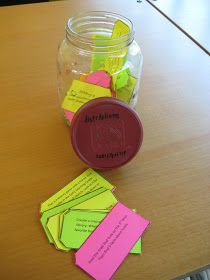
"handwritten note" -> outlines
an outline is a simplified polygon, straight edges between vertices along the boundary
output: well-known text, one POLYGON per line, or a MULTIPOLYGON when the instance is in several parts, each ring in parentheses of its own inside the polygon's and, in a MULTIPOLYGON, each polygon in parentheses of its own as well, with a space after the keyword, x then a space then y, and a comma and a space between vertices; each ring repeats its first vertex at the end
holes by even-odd
POLYGON ((80 107, 89 101, 96 98, 101 97, 111 97, 111 93, 109 89, 101 87, 96 85, 83 82, 79 80, 73 80, 72 84, 70 88, 67 93, 66 97, 64 99, 62 106, 62 108, 72 112, 76 112, 80 107))
MULTIPOLYGON (((109 190, 107 190, 97 195, 92 197, 81 203, 76 205, 76 206, 71 207, 72 211, 73 209, 75 210, 79 209, 88 210, 100 211, 102 210, 107 212, 118 202, 116 198, 113 193, 109 190)), ((55 245, 57 249, 65 251, 69 250, 69 248, 66 248, 60 240, 61 233, 63 229, 66 226, 63 226, 63 220, 64 216, 69 212, 67 210, 50 217, 49 216, 46 226, 48 230, 49 231, 53 241, 52 241, 55 245)))
POLYGON ((83 194, 82 196, 78 197, 75 199, 67 202, 56 207, 52 208, 47 211, 43 212, 43 213, 40 219, 41 224, 43 228, 50 243, 53 243, 53 238, 50 233, 46 225, 49 218, 53 216, 63 212, 69 209, 70 209, 78 204, 83 202, 86 200, 91 198, 100 193, 104 192, 106 189, 102 187, 102 188, 97 189, 89 193, 83 194))
POLYGON ((132 211, 121 203, 117 203, 115 207, 111 211, 104 219, 96 229, 76 253, 76 265, 80 266, 83 269, 95 279, 107 280, 111 278, 114 273, 123 261, 135 243, 141 236, 149 224, 147 220, 132 211))
POLYGON ((107 47, 108 41, 109 43, 110 36, 100 34, 96 34, 92 36, 94 43, 94 44, 96 47, 100 47, 100 51, 98 50, 95 51, 92 56, 91 65, 91 69, 92 71, 101 70, 105 70, 104 65, 105 60, 107 57, 107 53, 104 51, 107 51, 107 47), (104 45, 106 48, 103 48, 104 45))
MULTIPOLYGON (((99 70, 105 70, 111 75, 117 72, 121 69, 125 62, 127 54, 127 47, 125 47, 121 50, 119 51, 115 49, 111 45, 111 39, 115 39, 119 38, 120 39, 116 41, 120 44, 123 40, 119 37, 129 34, 130 30, 129 26, 123 22, 119 20, 117 20, 114 25, 110 41, 110 47, 105 51, 107 52, 103 52, 103 48, 102 48, 101 47, 101 52, 96 52, 92 57, 91 69, 92 71, 99 70)), ((107 41, 108 36, 101 35, 97 35, 94 37, 96 46, 99 45, 103 47, 103 45, 108 44, 108 39, 107 41), (97 40, 100 39, 104 39, 102 38, 106 39, 104 41, 102 40, 97 40)))
POLYGON ((103 192, 73 207, 71 208, 74 210, 99 210, 97 211, 104 210, 110 210, 115 206, 118 201, 114 194, 109 190, 107 190, 103 192))
MULTIPOLYGON (((74 210, 72 209, 64 213, 63 218, 63 223, 60 232, 61 232, 60 239, 62 243, 67 247, 64 248, 75 249, 79 249, 84 242, 96 228, 109 212, 109 210, 74 210)), ((130 252, 130 253, 139 254, 141 253, 141 240, 139 239, 134 246, 130 252)))
MULTIPOLYGON (((104 70, 106 70, 111 75, 117 72, 121 69, 125 62, 127 54, 127 47, 125 47, 121 50, 116 52, 110 52, 110 53, 106 58, 104 64, 104 70)), ((130 30, 130 28, 123 22, 119 20, 117 20, 114 25, 111 38, 114 39, 120 38, 119 39, 117 42, 120 44, 121 43, 123 39, 119 37, 129 34, 130 30)))
POLYGON ((89 168, 79 176, 64 187, 44 202, 41 204, 41 208, 40 212, 42 213, 54 207, 62 204, 68 201, 73 200, 78 197, 91 192, 102 187, 106 189, 111 190, 114 188, 111 184, 96 172, 93 169, 89 168))
POLYGON ((67 248, 76 249, 80 248, 81 246, 88 237, 95 229, 98 225, 105 217, 107 215, 107 211, 103 212, 94 211, 78 210, 71 210, 65 215, 64 216, 63 225, 61 233, 61 241, 67 248))

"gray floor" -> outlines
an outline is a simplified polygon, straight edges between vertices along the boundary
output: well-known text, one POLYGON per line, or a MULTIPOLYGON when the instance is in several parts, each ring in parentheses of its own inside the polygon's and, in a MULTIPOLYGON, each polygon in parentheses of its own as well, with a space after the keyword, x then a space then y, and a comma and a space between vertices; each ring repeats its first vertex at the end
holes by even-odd
POLYGON ((200 272, 186 278, 183 278, 183 280, 210 280, 210 269, 207 269, 207 270, 200 272))
POLYGON ((202 268, 186 274, 186 275, 181 276, 174 279, 172 280, 210 280, 210 265, 207 266, 202 268))

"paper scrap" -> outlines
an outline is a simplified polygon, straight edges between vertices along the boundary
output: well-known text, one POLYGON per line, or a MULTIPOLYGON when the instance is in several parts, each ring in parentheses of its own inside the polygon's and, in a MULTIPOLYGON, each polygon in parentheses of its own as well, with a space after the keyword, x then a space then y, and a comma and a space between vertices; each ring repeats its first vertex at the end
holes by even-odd
POLYGON ((91 192, 102 187, 106 189, 111 190, 115 187, 112 185, 106 180, 96 172, 93 169, 89 168, 79 176, 72 181, 52 196, 44 202, 41 204, 41 208, 40 212, 42 213, 54 207, 64 203, 68 201, 73 200, 78 197, 91 192))
MULTIPOLYGON (((71 208, 72 209, 78 209, 100 211, 102 210, 107 212, 107 214, 112 207, 118 202, 114 195, 110 190, 107 190, 103 192, 79 204, 71 208)), ((66 251, 69 250, 61 241, 61 234, 63 226, 63 218, 66 213, 68 213, 68 210, 65 211, 60 213, 49 218, 46 226, 51 235, 53 242, 55 245, 57 249, 66 251)))
POLYGON ((104 192, 106 190, 103 186, 102 188, 97 189, 89 193, 84 194, 84 192, 83 191, 83 195, 73 200, 67 202, 56 207, 52 208, 47 211, 43 212, 40 221, 45 232, 50 243, 53 243, 53 239, 46 225, 48 220, 50 217, 58 214, 77 205, 78 204, 83 202, 86 200, 91 198, 100 193, 104 192))
POLYGON ((125 62, 127 53, 126 49, 121 51, 110 53, 107 57, 104 62, 104 70, 108 72, 111 76, 112 75, 120 70, 123 66, 125 62))
MULTIPOLYGON (((105 70, 111 75, 120 71, 125 62, 127 54, 127 47, 125 47, 121 50, 116 52, 117 51, 110 52, 105 59, 104 64, 104 70, 105 70)), ((119 37, 129 34, 130 30, 129 26, 128 26, 123 22, 119 20, 117 20, 114 25, 111 38, 114 39, 119 38, 118 43, 119 41, 119 45, 122 41, 123 40, 119 37)))
POLYGON ((107 54, 105 53, 106 49, 103 49, 103 44, 106 48, 107 46, 108 41, 110 38, 110 36, 100 34, 96 34, 92 36, 93 40, 94 40, 94 44, 99 47, 100 45, 100 50, 102 51, 95 51, 92 56, 91 65, 91 71, 102 70, 104 70, 104 62, 107 57, 107 54))
MULTIPOLYGON (((60 240, 67 248, 72 249, 79 249, 84 242, 96 228, 109 212, 109 210, 94 210, 96 209, 90 210, 78 210, 72 209, 68 211, 63 215, 63 222, 62 226, 60 230, 60 240)), ((138 240, 132 249, 130 253, 134 253, 137 254, 141 253, 141 240, 138 240)))
POLYGON ((94 84, 102 87, 108 88, 110 87, 111 79, 111 78, 105 71, 99 70, 97 71, 96 71, 92 73, 87 76, 85 81, 88 83, 94 84))
POLYGON ((135 244, 131 250, 130 253, 135 254, 141 254, 142 252, 142 245, 141 238, 139 238, 139 239, 135 244))
POLYGON ((105 217, 107 215, 107 211, 103 212, 102 213, 102 209, 100 212, 96 211, 76 210, 72 210, 70 211, 64 215, 63 225, 60 239, 63 244, 67 247, 73 249, 78 249, 95 229, 98 225, 105 217))
POLYGON ((66 97, 64 99, 62 106, 62 108, 72 112, 76 112, 80 107, 89 101, 96 98, 103 97, 111 97, 111 93, 109 89, 101 87, 96 85, 83 82, 79 80, 73 80, 72 84, 70 88, 67 93, 66 97))
POLYGON ((47 223, 46 226, 50 233, 53 239, 53 242, 57 249, 59 250, 66 251, 68 252, 70 249, 63 245, 64 244, 60 241, 59 234, 59 215, 61 214, 58 214, 49 218, 47 223))
MULTIPOLYGON (((93 211, 109 210, 113 208, 116 204, 118 201, 114 195, 110 190, 105 190, 105 191, 81 203, 76 205, 71 208, 73 210, 95 210, 93 211)), ((63 224, 63 220, 64 216, 69 210, 66 211, 61 213, 60 212, 59 221, 59 233, 61 233, 63 224)), ((112 192, 114 190, 113 188, 112 192)))
POLYGON ((117 20, 115 23, 113 28, 112 35, 111 37, 114 38, 118 38, 124 35, 126 35, 130 33, 130 29, 129 26, 120 20, 117 20))
POLYGON ((68 119, 71 123, 74 116, 75 113, 65 110, 64 109, 64 113, 67 119, 68 119))
POLYGON ((131 69, 127 68, 122 70, 118 73, 113 75, 113 81, 114 87, 117 91, 118 90, 124 87, 128 84, 130 75, 130 70, 131 69))
POLYGON ((110 279, 118 268, 134 245, 141 236, 149 224, 149 221, 134 212, 119 202, 104 219, 96 229, 89 237, 76 253, 76 264, 84 270, 95 279, 106 280, 110 279))
POLYGON ((100 35, 100 34, 93 36, 94 42, 96 46, 100 46, 100 51, 95 52, 92 57, 91 68, 92 71, 101 70, 103 70, 107 72, 111 75, 117 72, 121 69, 125 62, 127 54, 127 47, 126 47, 119 51, 115 49, 111 45, 111 39, 114 39, 119 38, 119 44, 121 40, 120 37, 129 33, 130 29, 126 24, 121 21, 116 21, 113 30, 111 37, 111 38, 105 35, 100 35), (107 48, 108 40, 106 40, 110 38, 110 46, 111 47, 107 48), (106 46, 106 49, 103 49, 103 45, 106 46), (102 40, 105 39, 104 41, 102 40))
POLYGON ((110 210, 115 206, 118 201, 115 196, 110 190, 107 190, 81 203, 76 205, 77 206, 72 207, 73 210, 77 209, 78 210, 110 210))
POLYGON ((137 79, 131 76, 130 76, 128 80, 128 82, 126 86, 117 90, 117 98, 129 104, 130 102, 135 88, 136 82, 137 79))

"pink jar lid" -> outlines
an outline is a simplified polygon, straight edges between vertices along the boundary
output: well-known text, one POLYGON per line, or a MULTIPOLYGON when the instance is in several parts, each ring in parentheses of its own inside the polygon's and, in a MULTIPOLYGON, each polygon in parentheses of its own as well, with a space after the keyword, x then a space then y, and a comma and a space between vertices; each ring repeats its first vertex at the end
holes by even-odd
POLYGON ((90 166, 96 169, 107 169, 119 167, 130 161, 137 153, 142 144, 143 136, 143 128, 140 120, 136 112, 125 103, 117 99, 108 97, 102 97, 89 101, 78 110, 73 119, 71 125, 71 139, 73 148, 80 159, 90 166))

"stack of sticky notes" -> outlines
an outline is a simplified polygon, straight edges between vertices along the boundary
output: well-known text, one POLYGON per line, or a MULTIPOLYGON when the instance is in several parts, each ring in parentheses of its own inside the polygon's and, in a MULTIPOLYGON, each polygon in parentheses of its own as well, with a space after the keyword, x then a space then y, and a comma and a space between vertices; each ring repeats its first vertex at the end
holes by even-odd
POLYGON ((110 279, 113 274, 127 255, 128 253, 141 254, 141 237, 149 222, 118 201, 113 192, 115 187, 93 170, 88 169, 75 179, 47 200, 41 204, 41 223, 43 228, 50 243, 55 245, 58 250, 67 251, 74 249, 78 250, 76 253, 76 264, 83 269, 95 279, 110 279))
MULTIPOLYGON (((121 49, 108 52, 99 51, 93 53, 92 56, 90 68, 90 72, 81 74, 79 75, 78 79, 72 80, 66 93, 62 105, 62 110, 63 108, 66 119, 71 123, 74 115, 82 105, 93 99, 101 97, 113 97, 121 100, 128 104, 130 104, 136 88, 137 78, 132 75, 129 62, 127 63, 127 58, 128 48, 125 47, 121 49)), ((95 45, 100 44, 100 49, 104 38, 105 43, 108 44, 109 40, 106 39, 116 39, 129 34, 130 29, 124 22, 117 20, 114 25, 111 37, 99 34, 93 35, 93 38, 95 45)))

